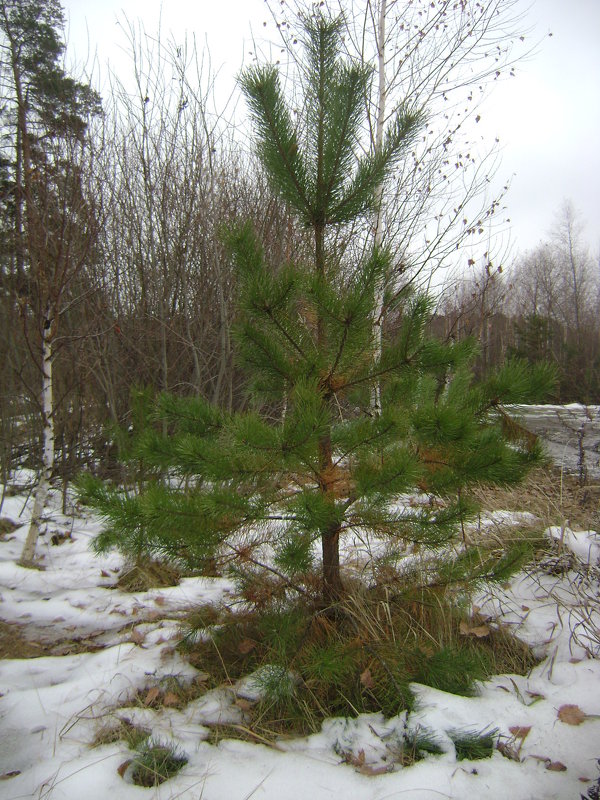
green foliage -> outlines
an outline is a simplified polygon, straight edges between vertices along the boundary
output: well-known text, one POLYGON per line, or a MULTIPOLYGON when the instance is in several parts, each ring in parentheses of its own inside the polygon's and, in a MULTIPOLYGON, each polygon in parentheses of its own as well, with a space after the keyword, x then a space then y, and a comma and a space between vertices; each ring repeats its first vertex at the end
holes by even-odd
MULTIPOLYGON (((343 535, 365 531, 399 544, 411 541, 436 549, 448 543, 476 509, 466 491, 472 483, 509 484, 521 478, 540 455, 536 449, 507 442, 502 430, 501 403, 528 402, 549 386, 551 370, 513 360, 483 384, 474 384, 469 367, 476 350, 473 342, 439 342, 427 333, 432 301, 418 294, 400 293, 397 318, 378 352, 372 329, 376 290, 393 263, 392 254, 377 249, 355 263, 341 263, 327 242, 330 231, 368 211, 377 191, 422 124, 422 113, 401 110, 391 124, 382 151, 365 157, 360 151, 360 133, 364 118, 363 98, 369 71, 340 59, 341 22, 318 12, 305 19, 304 112, 295 120, 288 106, 275 67, 251 67, 240 78, 255 124, 259 152, 272 185, 314 235, 313 260, 270 267, 251 225, 242 225, 224 235, 239 276, 239 312, 235 335, 237 359, 247 375, 252 410, 224 413, 200 398, 150 397, 142 391, 134 395, 133 431, 121 435, 122 453, 137 470, 138 488, 120 492, 85 478, 80 485, 81 497, 96 508, 107 524, 96 546, 116 546, 129 554, 158 556, 198 567, 222 559, 245 587, 253 584, 257 564, 269 562, 289 588, 314 594, 315 545, 320 542, 327 563, 320 589, 328 602, 344 594, 337 557, 343 535), (414 508, 396 504, 398 494, 416 489, 428 493, 432 502, 414 508), (382 415, 372 416, 368 396, 375 383, 382 387, 382 415), (272 409, 285 407, 285 418, 273 419, 272 409)), ((465 555, 459 569, 478 566, 465 555)), ((498 572, 513 563, 508 555, 498 572)))
POLYGON ((457 760, 478 760, 492 757, 495 748, 497 737, 497 729, 488 732, 482 731, 455 731, 450 733, 450 737, 454 743, 457 760))
POLYGON ((146 740, 138 747, 132 766, 131 779, 135 785, 146 787, 154 787, 164 782, 175 775, 188 761, 187 756, 179 751, 173 744, 163 742, 155 737, 146 740))

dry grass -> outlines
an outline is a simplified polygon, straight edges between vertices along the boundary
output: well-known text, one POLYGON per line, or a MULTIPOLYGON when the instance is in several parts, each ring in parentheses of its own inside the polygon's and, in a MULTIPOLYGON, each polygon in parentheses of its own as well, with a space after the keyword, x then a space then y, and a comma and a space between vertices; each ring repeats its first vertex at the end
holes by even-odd
POLYGON ((182 575, 174 566, 151 560, 143 560, 125 569, 116 582, 116 586, 123 591, 135 593, 147 591, 152 588, 160 588, 178 585, 182 575))
POLYGON ((542 467, 532 471, 528 477, 518 486, 502 488, 479 485, 470 492, 485 511, 498 510, 525 511, 535 514, 545 526, 563 524, 580 529, 587 529, 597 527, 599 523, 598 512, 600 497, 600 486, 590 485, 580 486, 575 478, 550 467, 542 467))

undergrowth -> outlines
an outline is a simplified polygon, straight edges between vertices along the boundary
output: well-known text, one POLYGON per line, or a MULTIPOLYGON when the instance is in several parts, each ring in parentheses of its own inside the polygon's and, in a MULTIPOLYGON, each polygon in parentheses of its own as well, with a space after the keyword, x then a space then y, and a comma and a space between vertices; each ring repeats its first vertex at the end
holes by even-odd
POLYGON ((492 757, 496 743, 498 730, 495 729, 490 731, 454 731, 449 734, 454 744, 457 761, 466 760, 478 760, 492 757))
MULTIPOLYGON (((479 682, 496 673, 526 673, 537 663, 528 647, 513 637, 507 630, 491 626, 470 612, 469 594, 459 577, 464 572, 474 573, 475 555, 469 552, 431 561, 397 575, 395 581, 369 588, 357 582, 340 602, 326 609, 307 596, 295 601, 273 592, 269 603, 262 600, 259 608, 246 605, 242 611, 201 609, 189 619, 181 647, 193 665, 210 675, 209 686, 232 684, 251 674, 255 698, 247 711, 249 729, 266 737, 317 732, 325 717, 353 717, 361 713, 380 712, 389 718, 414 705, 410 684, 416 682, 459 695, 473 695, 479 682)), ((539 536, 528 530, 508 552, 477 548, 479 575, 482 581, 496 575, 498 580, 518 568, 539 545, 539 536)))
POLYGON ((144 787, 154 787, 174 776, 188 761, 187 756, 181 752, 171 743, 164 743, 158 739, 150 738, 143 742, 138 748, 132 763, 131 780, 136 785, 144 787))

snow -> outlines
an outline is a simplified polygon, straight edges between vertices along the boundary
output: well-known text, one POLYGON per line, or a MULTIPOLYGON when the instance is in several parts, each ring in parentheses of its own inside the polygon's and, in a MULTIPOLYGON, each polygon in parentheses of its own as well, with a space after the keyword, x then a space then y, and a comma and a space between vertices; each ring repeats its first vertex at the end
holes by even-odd
MULTIPOLYGON (((22 526, 0 539, 0 615, 5 622, 22 626, 20 631, 55 655, 0 661, 0 799, 37 798, 47 800, 181 798, 209 800, 327 800, 340 797, 365 800, 408 797, 412 800, 467 799, 484 797, 488 800, 577 800, 597 777, 596 759, 600 757, 600 619, 598 609, 598 566, 600 539, 595 532, 549 528, 561 570, 521 573, 506 587, 477 597, 478 613, 496 624, 509 625, 545 659, 527 676, 499 675, 484 683, 476 697, 460 697, 415 684, 416 710, 388 720, 377 714, 325 721, 320 732, 304 738, 280 740, 271 746, 232 739, 209 744, 209 726, 220 721, 244 726, 244 698, 256 699, 258 682, 250 675, 236 686, 211 690, 182 708, 146 707, 134 698, 170 675, 185 683, 199 675, 176 651, 180 617, 194 605, 232 601, 235 587, 227 579, 186 578, 176 587, 129 594, 111 586, 123 564, 116 553, 95 557, 88 546, 100 528, 98 520, 78 509, 66 515, 59 513, 60 497, 51 493, 47 532, 37 547, 45 570, 26 570, 17 565, 33 506, 24 494, 6 498, 1 513, 22 526), (98 730, 118 717, 149 728, 156 739, 173 743, 189 757, 185 768, 154 790, 132 785, 117 771, 132 755, 123 740, 91 748, 98 730), (451 734, 497 731, 501 741, 521 759, 512 760, 496 750, 490 759, 458 762, 451 734), (406 731, 430 733, 444 752, 403 768, 393 758, 406 731), (586 716, 580 725, 569 724, 558 715, 565 705, 577 706, 586 716), (52 531, 70 535, 55 547, 50 542, 52 531), (519 738, 518 730, 528 728, 527 736, 519 738)), ((480 519, 479 527, 526 523, 530 518, 499 510, 480 519)))

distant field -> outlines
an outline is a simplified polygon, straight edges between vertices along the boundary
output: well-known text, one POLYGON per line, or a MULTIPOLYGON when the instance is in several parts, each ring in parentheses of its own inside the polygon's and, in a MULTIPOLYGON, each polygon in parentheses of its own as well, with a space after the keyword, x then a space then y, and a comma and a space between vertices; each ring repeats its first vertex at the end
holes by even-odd
POLYGON ((600 479, 600 406, 583 406, 579 404, 564 405, 514 406, 513 410, 527 428, 541 437, 556 465, 571 473, 578 474, 582 458, 588 479, 600 479))

